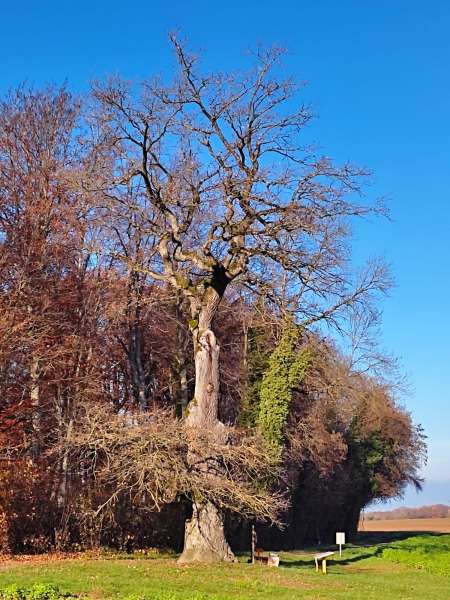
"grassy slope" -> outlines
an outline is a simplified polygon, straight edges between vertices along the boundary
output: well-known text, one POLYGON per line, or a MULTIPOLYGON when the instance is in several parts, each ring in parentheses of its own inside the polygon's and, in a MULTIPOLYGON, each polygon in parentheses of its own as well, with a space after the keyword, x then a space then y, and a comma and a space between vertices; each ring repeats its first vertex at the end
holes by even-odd
POLYGON ((383 548, 381 554, 383 558, 398 563, 433 573, 450 576, 450 535, 445 535, 439 536, 427 534, 419 536, 415 536, 407 538, 383 548))
POLYGON ((384 546, 350 548, 344 551, 342 559, 331 562, 327 576, 315 572, 312 561, 302 553, 282 553, 283 566, 278 569, 244 564, 232 565, 179 567, 173 558, 142 559, 114 558, 87 559, 83 558, 25 564, 15 563, 7 564, 0 570, 0 587, 13 582, 26 586, 38 581, 56 584, 64 591, 86 595, 90 598, 123 598, 132 594, 144 594, 148 597, 179 600, 201 599, 228 600, 292 600, 300 598, 308 599, 347 600, 450 600, 450 577, 417 569, 409 565, 399 564, 382 556, 384 546))

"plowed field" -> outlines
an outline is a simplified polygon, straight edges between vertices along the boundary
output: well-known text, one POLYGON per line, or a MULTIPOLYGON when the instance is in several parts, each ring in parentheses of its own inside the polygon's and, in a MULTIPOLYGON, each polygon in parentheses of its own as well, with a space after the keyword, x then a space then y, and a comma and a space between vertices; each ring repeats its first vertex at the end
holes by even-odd
POLYGON ((424 531, 436 533, 450 533, 450 518, 429 518, 427 519, 414 519, 370 520, 365 520, 360 523, 359 531, 364 532, 371 532, 369 531, 380 532, 384 531, 387 532, 403 531, 414 532, 419 532, 424 531))

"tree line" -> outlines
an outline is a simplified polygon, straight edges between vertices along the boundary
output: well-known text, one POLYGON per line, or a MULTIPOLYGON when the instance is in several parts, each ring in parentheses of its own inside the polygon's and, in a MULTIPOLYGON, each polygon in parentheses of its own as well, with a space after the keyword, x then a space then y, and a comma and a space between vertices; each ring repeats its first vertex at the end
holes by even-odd
POLYGON ((450 515, 450 508, 448 505, 440 504, 433 504, 414 508, 406 507, 401 507, 386 511, 373 511, 367 512, 364 516, 365 520, 385 520, 408 519, 419 519, 442 518, 448 518, 450 515))
POLYGON ((247 528, 254 522, 264 543, 292 546, 325 540, 338 528, 354 533, 361 510, 372 500, 397 496, 408 482, 420 485, 419 470, 425 451, 423 432, 397 402, 395 386, 385 377, 389 361, 376 350, 371 333, 380 318, 376 303, 392 284, 384 263, 373 260, 357 268, 350 252, 350 222, 384 211, 384 207, 367 203, 362 192, 368 172, 350 164, 338 166, 303 142, 304 130, 311 118, 310 108, 298 103, 299 86, 282 75, 279 50, 258 51, 248 72, 203 73, 198 59, 172 36, 177 67, 170 83, 153 77, 137 87, 116 77, 94 84, 88 96, 77 97, 64 88, 14 89, 0 103, 0 275, 1 547, 12 552, 107 545, 129 548, 159 544, 184 549, 179 560, 234 560, 233 549, 248 545, 247 528))

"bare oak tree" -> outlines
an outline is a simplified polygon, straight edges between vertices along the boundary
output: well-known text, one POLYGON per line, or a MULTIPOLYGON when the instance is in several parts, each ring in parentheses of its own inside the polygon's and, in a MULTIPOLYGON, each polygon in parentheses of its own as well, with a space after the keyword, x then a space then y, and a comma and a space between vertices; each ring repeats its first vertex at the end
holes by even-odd
MULTIPOLYGON (((98 185, 103 191, 107 218, 141 231, 152 240, 146 255, 136 260, 121 256, 129 271, 141 271, 154 280, 170 286, 188 302, 195 361, 195 393, 187 408, 186 427, 211 432, 216 442, 226 444, 226 429, 218 419, 220 392, 219 346, 214 331, 214 317, 228 286, 241 286, 276 303, 282 296, 285 308, 296 312, 299 325, 307 327, 323 319, 337 325, 348 307, 365 304, 374 292, 385 290, 389 281, 383 264, 373 263, 356 278, 349 267, 349 219, 379 211, 361 201, 361 184, 367 172, 347 164, 338 168, 327 158, 319 157, 303 143, 302 134, 312 115, 305 105, 293 110, 299 86, 281 77, 279 68, 280 50, 259 52, 253 70, 238 74, 225 73, 201 74, 197 60, 172 36, 179 72, 169 86, 157 80, 144 82, 138 96, 128 83, 116 79, 94 86, 96 174, 98 185)), ((222 514, 213 502, 200 496, 194 499, 192 519, 186 525, 184 552, 180 560, 233 560, 233 555, 225 538, 222 514)), ((199 460, 197 447, 191 447, 190 461, 199 460)))

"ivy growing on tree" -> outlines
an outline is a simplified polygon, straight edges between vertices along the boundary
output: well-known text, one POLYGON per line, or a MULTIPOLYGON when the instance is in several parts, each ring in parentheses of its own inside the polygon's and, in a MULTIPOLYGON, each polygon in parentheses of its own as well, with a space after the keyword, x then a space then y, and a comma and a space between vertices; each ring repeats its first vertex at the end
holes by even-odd
POLYGON ((259 415, 261 387, 263 376, 268 368, 271 353, 268 340, 269 335, 266 328, 259 326, 250 327, 247 334, 245 378, 246 382, 243 395, 241 411, 239 419, 241 424, 247 427, 256 427, 259 415))
POLYGON ((306 348, 299 348, 300 335, 299 328, 292 322, 288 322, 283 331, 279 344, 269 359, 269 365, 263 376, 261 385, 258 421, 258 426, 262 434, 276 453, 281 453, 283 445, 283 431, 288 414, 293 392, 303 379, 310 362, 310 351, 306 348))

